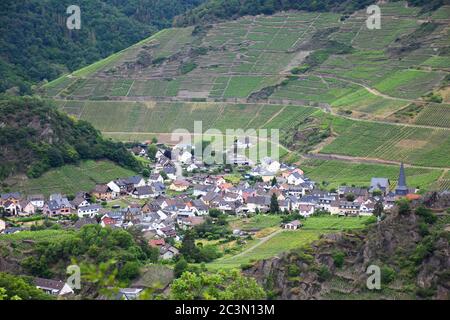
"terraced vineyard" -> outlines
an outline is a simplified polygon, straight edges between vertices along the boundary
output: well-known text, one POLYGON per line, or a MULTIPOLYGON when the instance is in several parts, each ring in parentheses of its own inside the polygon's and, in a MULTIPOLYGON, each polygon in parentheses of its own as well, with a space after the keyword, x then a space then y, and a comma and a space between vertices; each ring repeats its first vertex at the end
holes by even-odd
MULTIPOLYGON (((395 188, 398 177, 398 166, 392 165, 387 165, 364 163, 353 163, 331 160, 306 160, 300 164, 305 173, 324 187, 329 189, 338 187, 342 185, 366 187, 370 186, 370 181, 372 177, 385 177, 389 179, 391 183, 391 188, 395 188)), ((444 171, 435 169, 410 168, 406 167, 406 174, 408 178, 407 183, 411 186, 421 189, 432 189, 435 182, 441 175, 444 171)))
POLYGON ((286 128, 292 123, 292 119, 302 119, 318 111, 314 108, 309 107, 250 104, 200 103, 115 102, 97 101, 59 101, 60 107, 66 112, 91 123, 103 132, 158 133, 169 133, 176 129, 186 129, 193 133, 195 121, 202 121, 203 130, 214 128, 221 130, 225 133, 226 129, 257 129, 261 128, 272 129, 281 129, 286 128))
POLYGON ((402 126, 392 124, 363 121, 356 121, 347 119, 333 118, 332 123, 333 129, 337 136, 331 144, 325 146, 321 151, 322 153, 339 154, 357 157, 403 161, 407 163, 424 166, 448 167, 449 163, 450 135, 448 130, 417 127, 402 126))
MULTIPOLYGON (((333 13, 301 12, 290 11, 267 15, 250 16, 205 26, 167 29, 131 47, 83 69, 49 83, 43 88, 48 99, 54 99, 60 108, 76 117, 90 121, 108 137, 121 140, 146 140, 157 134, 161 137, 181 127, 193 131, 195 121, 203 121, 203 129, 256 129, 260 128, 279 129, 294 136, 289 145, 299 145, 298 140, 316 139, 298 131, 331 128, 331 137, 311 149, 327 154, 338 154, 363 160, 373 159, 403 162, 414 166, 448 168, 450 163, 450 109, 447 98, 450 56, 448 48, 450 33, 449 5, 425 14, 419 7, 408 7, 404 1, 380 4, 382 15, 382 29, 370 30, 366 27, 367 14, 364 9, 346 17, 333 13), (410 112, 407 107, 413 104, 424 106, 416 113, 410 112), (404 125, 387 123, 392 121, 408 123, 404 125), (431 102, 429 93, 435 94, 431 102)), ((430 186, 432 181, 418 179, 418 183, 430 186)), ((348 180, 359 180, 347 173, 348 180)), ((428 177, 437 178, 434 171, 428 177)))
POLYGON ((450 128, 450 105, 440 104, 430 104, 425 107, 423 111, 419 113, 418 117, 414 120, 416 124, 431 126, 450 128))
POLYGON ((450 190, 450 171, 448 171, 443 175, 442 175, 440 179, 433 185, 432 189, 440 191, 449 190, 450 190))

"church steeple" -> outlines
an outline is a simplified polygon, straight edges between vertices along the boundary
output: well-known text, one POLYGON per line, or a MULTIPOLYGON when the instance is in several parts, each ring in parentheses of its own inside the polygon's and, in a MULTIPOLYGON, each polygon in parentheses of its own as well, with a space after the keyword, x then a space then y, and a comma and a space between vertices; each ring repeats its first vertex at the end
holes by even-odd
POLYGON ((401 163, 400 169, 397 186, 395 190, 395 194, 398 195, 406 195, 408 192, 408 188, 406 184, 406 177, 403 163, 401 163))

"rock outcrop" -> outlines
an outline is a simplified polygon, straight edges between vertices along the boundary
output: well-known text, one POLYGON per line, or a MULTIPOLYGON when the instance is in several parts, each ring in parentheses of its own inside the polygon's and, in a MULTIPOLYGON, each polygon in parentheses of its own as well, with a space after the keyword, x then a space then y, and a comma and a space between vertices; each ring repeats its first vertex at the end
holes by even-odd
POLYGON ((270 297, 280 299, 365 299, 412 299, 419 298, 450 299, 450 264, 449 245, 450 233, 444 229, 450 221, 448 215, 442 215, 434 225, 428 225, 425 233, 422 218, 412 212, 406 215, 391 213, 384 220, 361 231, 325 235, 310 247, 301 248, 274 258, 257 262, 253 267, 244 271, 246 275, 253 277, 268 290, 270 297), (369 290, 366 284, 369 275, 366 271, 370 265, 377 265, 381 271, 381 290, 369 290))

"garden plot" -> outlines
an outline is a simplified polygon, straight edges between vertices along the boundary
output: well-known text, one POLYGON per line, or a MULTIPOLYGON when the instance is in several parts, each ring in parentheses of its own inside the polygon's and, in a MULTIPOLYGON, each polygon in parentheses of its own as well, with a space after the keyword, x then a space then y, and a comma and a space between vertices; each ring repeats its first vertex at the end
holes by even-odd
POLYGON ((362 83, 369 84, 379 82, 394 72, 391 65, 392 63, 391 59, 382 51, 374 50, 368 50, 364 51, 358 51, 348 55, 333 55, 317 69, 316 73, 325 74, 339 78, 343 78, 362 83))
POLYGON ((446 5, 448 6, 443 6, 434 12, 433 11, 432 17, 433 19, 442 20, 450 20, 450 6, 446 5))
POLYGON ((51 82, 50 82, 43 87, 47 96, 57 96, 61 91, 69 86, 76 81, 76 79, 68 76, 63 76, 51 82))
POLYGON ((422 65, 431 67, 435 68, 450 69, 450 56, 433 56, 429 58, 424 62, 423 61, 422 65))
POLYGON ((433 184, 432 188, 433 190, 442 191, 450 191, 450 171, 446 171, 440 178, 440 179, 433 184))

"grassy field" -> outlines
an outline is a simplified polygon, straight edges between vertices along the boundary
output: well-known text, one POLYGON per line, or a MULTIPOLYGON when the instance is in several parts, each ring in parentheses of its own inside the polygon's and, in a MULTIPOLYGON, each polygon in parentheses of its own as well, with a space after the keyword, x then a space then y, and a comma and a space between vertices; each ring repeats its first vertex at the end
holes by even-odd
POLYGON ((245 255, 227 257, 219 259, 206 265, 208 269, 218 269, 239 268, 241 265, 263 259, 269 258, 288 251, 311 243, 319 238, 321 232, 316 230, 301 230, 299 231, 283 231, 245 255))
POLYGON ((250 218, 238 219, 231 222, 231 227, 234 229, 250 230, 255 229, 261 229, 279 226, 282 221, 280 216, 276 215, 257 215, 250 218))
MULTIPOLYGON (((216 270, 214 269, 238 268, 243 264, 254 262, 254 261, 273 257, 284 252, 307 245, 318 239, 321 234, 330 233, 346 230, 363 228, 370 217, 346 217, 325 216, 313 217, 303 220, 304 225, 300 230, 292 231, 282 231, 274 235, 268 240, 264 242, 260 239, 251 241, 242 249, 245 250, 255 248, 243 254, 231 255, 227 255, 206 265, 208 269, 216 270)), ((263 215, 249 219, 243 226, 248 227, 249 225, 255 228, 262 228, 271 229, 272 232, 280 228, 273 229, 282 220, 278 217, 263 215)))
POLYGON ((135 175, 132 171, 123 168, 109 161, 90 161, 81 162, 80 165, 67 165, 47 172, 42 176, 36 179, 27 179, 14 181, 11 186, 14 190, 22 192, 26 194, 32 194, 41 193, 47 195, 53 193, 74 194, 79 191, 91 191, 95 185, 99 183, 105 183, 117 178, 135 175))

